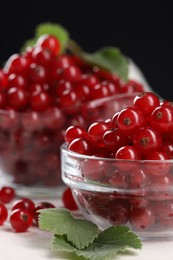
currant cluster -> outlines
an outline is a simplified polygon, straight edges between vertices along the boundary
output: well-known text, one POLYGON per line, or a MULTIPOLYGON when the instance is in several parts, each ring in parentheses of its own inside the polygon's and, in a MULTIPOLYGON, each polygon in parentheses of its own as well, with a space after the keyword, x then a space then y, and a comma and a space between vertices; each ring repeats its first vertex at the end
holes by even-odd
MULTIPOLYGON (((12 228, 17 232, 24 232, 28 230, 32 225, 38 226, 38 220, 39 214, 38 210, 43 209, 51 208, 55 208, 54 204, 48 201, 43 201, 35 203, 32 199, 28 198, 24 198, 16 199, 14 202, 15 194, 15 189, 9 186, 5 186, 1 188, 0 193, 0 226, 4 224, 4 223, 7 219, 9 214, 9 221, 12 228), (8 208, 5 205, 11 202, 13 202, 9 212, 8 208)), ((72 211, 77 210, 78 208, 76 204, 72 195, 71 189, 67 187, 62 194, 62 202, 65 208, 66 208, 72 211)))
MULTIPOLYGON (((124 83, 121 78, 116 75, 87 64, 76 56, 68 53, 60 53, 61 47, 59 40, 51 35, 42 35, 34 46, 28 48, 21 54, 17 53, 12 55, 6 62, 3 68, 0 68, 0 156, 2 159, 1 166, 5 172, 12 174, 15 183, 20 184, 31 185, 35 184, 48 186, 61 184, 60 171, 60 161, 57 147, 62 144, 65 130, 70 124, 75 125, 79 124, 85 127, 90 123, 103 116, 105 112, 109 113, 110 108, 102 105, 96 105, 89 107, 87 102, 96 100, 119 94, 129 94, 143 90, 143 86, 139 83, 133 80, 124 83)), ((120 109, 115 104, 111 109, 120 109)), ((126 102, 126 96, 123 101, 126 102)))
POLYGON ((114 192, 96 192, 75 190, 74 195, 80 207, 86 211, 85 213, 91 215, 95 215, 110 224, 124 224, 129 223, 135 228, 139 230, 151 229, 155 231, 173 228, 173 196, 172 192, 173 182, 173 168, 172 164, 173 154, 173 103, 167 100, 161 101, 157 95, 151 92, 144 92, 134 97, 133 105, 125 108, 116 113, 110 118, 104 121, 100 120, 91 124, 87 130, 80 126, 72 126, 68 127, 65 133, 65 140, 68 144, 68 150, 84 155, 80 159, 78 168, 81 172, 81 178, 89 183, 94 181, 95 185, 104 186, 108 187, 114 192))

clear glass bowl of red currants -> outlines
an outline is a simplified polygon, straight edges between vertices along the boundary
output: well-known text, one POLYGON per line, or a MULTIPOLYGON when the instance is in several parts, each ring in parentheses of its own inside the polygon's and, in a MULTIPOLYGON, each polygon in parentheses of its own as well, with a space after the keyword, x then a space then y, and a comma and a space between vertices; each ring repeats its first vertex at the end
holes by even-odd
MULTIPOLYGON (((93 122, 100 119, 106 119, 113 113, 118 111, 124 107, 130 105, 135 94, 144 90, 144 86, 138 81, 130 79, 126 82, 116 75, 87 64, 74 55, 66 53, 59 53, 59 50, 56 37, 45 35, 40 37, 34 46, 28 48, 22 53, 18 53, 14 54, 8 59, 0 70, 0 164, 1 182, 3 181, 7 184, 13 184, 20 195, 37 195, 50 196, 55 195, 58 191, 57 187, 63 186, 60 171, 60 153, 59 148, 64 141, 64 133, 67 127, 71 125, 79 125, 86 128, 93 122)), ((140 72, 135 69, 137 77, 140 72)), ((142 74, 139 78, 143 79, 142 74)))
POLYGON ((115 114, 108 120, 104 121, 98 121, 90 125, 87 131, 82 130, 75 126, 71 126, 66 130, 65 137, 66 142, 61 146, 62 174, 62 178, 65 184, 72 188, 73 195, 75 200, 84 217, 96 223, 103 229, 112 225, 127 225, 136 232, 143 238, 155 237, 156 238, 173 236, 173 131, 173 103, 166 100, 160 101, 157 95, 151 92, 145 92, 135 97, 133 101, 133 106, 126 107, 115 114))

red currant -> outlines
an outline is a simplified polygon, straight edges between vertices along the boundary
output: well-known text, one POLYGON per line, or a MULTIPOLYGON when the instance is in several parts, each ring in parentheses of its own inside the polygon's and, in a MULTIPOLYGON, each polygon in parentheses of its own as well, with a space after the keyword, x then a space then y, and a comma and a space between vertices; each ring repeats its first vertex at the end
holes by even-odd
POLYGON ((52 203, 46 201, 42 201, 37 203, 36 202, 34 209, 34 220, 37 225, 38 225, 39 216, 40 212, 39 214, 38 210, 42 209, 55 208, 55 205, 52 203))
POLYGON ((8 212, 6 206, 2 203, 0 203, 0 225, 1 225, 6 221, 8 216, 8 212))
POLYGON ((33 218, 31 214, 26 210, 18 209, 16 209, 12 211, 10 217, 10 223, 13 228, 16 232, 23 232, 27 231, 30 226, 31 228, 31 226, 33 222, 33 218))
POLYGON ((136 130, 140 127, 144 125, 144 117, 141 111, 137 109, 132 107, 127 107, 129 108, 126 108, 121 111, 120 112, 117 119, 117 125, 120 130, 124 135, 128 136, 132 136, 136 130))
POLYGON ((62 200, 65 207, 66 208, 73 211, 76 210, 78 210, 78 207, 76 203, 72 194, 71 188, 67 187, 69 188, 66 188, 62 195, 62 200))
POLYGON ((13 200, 15 196, 15 192, 14 188, 7 186, 5 186, 1 188, 0 193, 0 201, 4 203, 8 203, 12 201, 13 200))

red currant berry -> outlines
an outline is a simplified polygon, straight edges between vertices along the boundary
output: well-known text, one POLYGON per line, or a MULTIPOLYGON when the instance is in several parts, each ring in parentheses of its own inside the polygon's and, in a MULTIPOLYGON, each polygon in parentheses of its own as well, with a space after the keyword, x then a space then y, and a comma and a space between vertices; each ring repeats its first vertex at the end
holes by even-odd
POLYGON ((8 212, 6 206, 2 203, 0 203, 0 225, 1 225, 6 221, 8 216, 8 212))
POLYGON ((160 105, 160 103, 159 99, 157 95, 151 92, 142 92, 142 93, 136 96, 135 96, 133 104, 134 104, 134 106, 138 108, 145 116, 150 116, 154 109, 160 105))
POLYGON ((71 126, 67 128, 65 132, 65 140, 68 144, 72 142, 74 139, 82 137, 86 138, 87 137, 87 133, 85 129, 81 126, 71 126))
POLYGON ((76 210, 78 210, 78 207, 76 203, 72 194, 71 188, 67 187, 69 188, 66 188, 62 195, 62 201, 65 207, 66 208, 73 211, 76 210))
POLYGON ((128 107, 120 111, 120 112, 117 119, 117 125, 120 130, 124 135, 128 136, 132 136, 136 130, 140 127, 144 125, 144 117, 141 111, 137 109, 132 107, 128 107))
POLYGON ((130 218, 129 220, 133 227, 137 229, 138 230, 146 230, 153 226, 155 222, 155 217, 151 208, 148 207, 144 208, 134 208, 134 207, 131 209, 130 218))
MULTIPOLYGON (((117 159, 116 164, 119 170, 126 171, 130 172, 129 171, 136 168, 138 163, 133 161, 140 160, 141 158, 141 157, 137 150, 132 146, 124 146, 120 148, 119 148, 116 153, 115 155, 115 159, 117 159), (121 159, 120 160, 120 161, 117 160, 121 159)), ((124 174, 123 172, 122 174, 124 174)))
POLYGON ((30 226, 31 228, 31 226, 33 222, 33 218, 31 214, 26 210, 18 209, 16 209, 12 211, 10 217, 10 223, 12 227, 13 227, 16 232, 23 232, 27 231, 30 226))
POLYGON ((15 209, 20 209, 28 212, 32 215, 34 214, 35 206, 35 204, 31 199, 27 198, 24 198, 17 200, 12 207, 12 211, 17 210, 15 209))
POLYGON ((160 133, 156 131, 150 127, 141 127, 135 132, 132 140, 133 142, 134 147, 137 149, 140 154, 146 155, 152 152, 156 151, 160 149, 162 144, 162 139, 160 133))
POLYGON ((166 153, 159 151, 157 151, 150 154, 146 157, 146 160, 152 161, 150 162, 145 164, 145 169, 148 174, 156 176, 167 175, 165 174, 169 173, 171 167, 171 163, 168 163, 169 157, 166 153), (165 162, 163 161, 168 160, 165 162), (158 162, 153 162, 156 161, 158 162))
POLYGON ((14 188, 6 186, 4 186, 0 191, 0 201, 4 203, 8 203, 12 201, 13 200, 15 196, 15 192, 14 188))
POLYGON ((30 105, 33 110, 38 112, 42 112, 48 109, 52 102, 52 99, 50 95, 45 91, 42 91, 38 93, 34 93, 30 98, 30 105))
POLYGON ((129 204, 125 201, 121 200, 113 200, 111 204, 110 202, 109 208, 108 219, 112 225, 124 225, 129 220, 130 210, 129 204))
POLYGON ((96 122, 92 124, 91 124, 89 128, 88 129, 88 134, 89 138, 91 141, 91 143, 99 147, 104 147, 103 138, 104 133, 109 129, 109 126, 104 122, 96 122))
POLYGON ((81 138, 74 139, 70 144, 68 148, 70 150, 80 154, 90 155, 91 151, 91 147, 90 142, 86 139, 81 137, 81 138))
POLYGON ((40 36, 37 41, 37 45, 43 47, 41 48, 51 50, 54 55, 58 55, 60 51, 61 47, 60 41, 56 37, 52 35, 45 34, 41 36, 40 36))
POLYGON ((52 203, 45 201, 41 201, 43 202, 39 202, 35 204, 34 213, 34 220, 37 225, 38 225, 39 216, 40 212, 39 214, 38 210, 51 208, 55 208, 55 205, 52 203))
POLYGON ((8 105, 12 108, 17 111, 20 111, 26 109, 28 105, 28 95, 26 91, 21 89, 18 89, 14 87, 12 88, 10 88, 7 93, 7 99, 8 105))
POLYGON ((150 123, 153 128, 162 133, 171 133, 173 129, 173 113, 172 108, 164 106, 158 106, 152 113, 150 119, 150 123))
POLYGON ((128 139, 124 134, 123 135, 117 127, 116 129, 112 129, 105 132, 103 136, 103 141, 106 149, 107 149, 112 152, 116 153, 117 149, 119 149, 119 148, 128 144, 128 139))

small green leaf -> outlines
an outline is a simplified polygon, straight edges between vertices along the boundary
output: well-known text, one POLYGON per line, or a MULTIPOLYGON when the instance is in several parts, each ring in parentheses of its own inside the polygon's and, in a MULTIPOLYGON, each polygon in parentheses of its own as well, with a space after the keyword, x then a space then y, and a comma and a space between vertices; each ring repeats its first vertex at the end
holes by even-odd
POLYGON ((61 52, 66 48, 69 40, 69 34, 67 30, 62 26, 60 24, 47 22, 48 23, 43 23, 37 26, 35 32, 35 36, 37 40, 41 35, 48 34, 54 35, 54 36, 58 38, 61 44, 61 52))
POLYGON ((94 53, 85 53, 85 51, 82 55, 83 59, 89 63, 96 65, 100 67, 118 75, 123 79, 126 81, 127 81, 128 77, 128 60, 121 52, 118 48, 112 47, 106 47, 104 48, 103 48, 94 53))
POLYGON ((112 226, 108 228, 99 234, 98 238, 95 240, 97 243, 106 244, 119 245, 123 245, 134 248, 135 249, 141 249, 142 247, 142 243, 140 239, 136 234, 131 231, 129 227, 120 225, 118 226, 112 226))
POLYGON ((55 235, 54 236, 54 237, 51 243, 51 249, 55 251, 64 252, 75 252, 76 250, 76 248, 71 245, 67 240, 65 236, 55 235))
POLYGON ((39 227, 42 229, 47 230, 59 235, 67 235, 67 238, 71 243, 74 246, 78 249, 82 249, 86 247, 91 243, 93 242, 100 232, 99 228, 93 223, 89 221, 80 219, 76 219, 72 216, 68 210, 64 209, 55 209, 51 208, 53 209, 48 209, 40 210, 39 219, 39 227))

